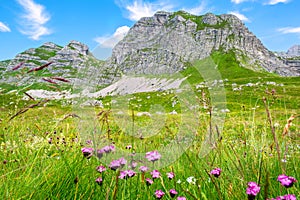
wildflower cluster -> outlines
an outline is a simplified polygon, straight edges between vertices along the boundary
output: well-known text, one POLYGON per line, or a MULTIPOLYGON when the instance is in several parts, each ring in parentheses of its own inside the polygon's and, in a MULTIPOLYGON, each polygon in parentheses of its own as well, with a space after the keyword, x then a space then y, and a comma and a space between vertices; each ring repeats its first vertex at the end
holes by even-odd
POLYGON ((214 169, 209 173, 212 175, 218 178, 221 174, 221 170, 222 171, 220 168, 216 168, 214 169))
POLYGON ((284 174, 280 175, 279 175, 277 179, 277 181, 279 181, 281 185, 287 188, 288 188, 292 187, 295 182, 297 182, 297 181, 294 177, 288 176, 287 176, 284 174))
POLYGON ((123 157, 121 158, 120 159, 111 161, 110 166, 109 164, 109 168, 113 170, 117 170, 119 168, 123 167, 127 162, 123 157))
MULTIPOLYGON (((248 184, 248 188, 246 190, 247 195, 249 200, 254 200, 258 193, 259 193, 260 189, 260 188, 257 183, 253 182, 249 182, 248 184)), ((281 185, 285 187, 285 188, 289 188, 293 186, 296 181, 297 183, 297 181, 294 177, 288 176, 284 174, 278 176, 277 181, 279 181, 281 185)), ((292 194, 287 194, 283 196, 279 196, 275 198, 269 199, 270 200, 296 200, 296 196, 292 194)))
POLYGON ((156 190, 155 192, 155 196, 157 199, 161 199, 165 194, 162 190, 156 190))
POLYGON ((158 170, 154 170, 149 174, 151 174, 153 179, 159 178, 160 176, 160 172, 158 170))
POLYGON ((166 174, 168 175, 167 176, 170 180, 174 178, 175 176, 174 172, 170 172, 166 174))
POLYGON ((144 173, 148 171, 148 167, 144 166, 142 166, 138 169, 143 173, 144 173))
POLYGON ((125 179, 130 178, 136 175, 136 173, 132 170, 124 170, 126 171, 121 171, 120 174, 119 178, 121 179, 125 179))
POLYGON ((247 189, 246 190, 246 194, 248 195, 248 199, 251 200, 255 199, 255 198, 260 191, 260 187, 257 183, 253 182, 249 182, 248 185, 247 189))
POLYGON ((84 157, 89 158, 93 155, 93 153, 94 149, 92 148, 85 147, 81 149, 82 152, 84 157))
POLYGON ((107 145, 109 146, 106 146, 102 148, 97 150, 97 156, 99 159, 103 157, 104 153, 109 153, 115 151, 115 146, 111 145, 107 145))
MULTIPOLYGON (((111 145, 107 146, 106 146, 100 149, 98 149, 96 150, 96 154, 99 159, 102 158, 104 153, 109 153, 115 151, 115 146, 111 145)), ((94 148, 88 147, 83 147, 81 150, 83 154, 84 157, 89 158, 93 155, 94 151, 94 148)), ((89 140, 85 143, 90 144, 92 144, 92 142, 93 141, 89 140)))
POLYGON ((98 177, 95 181, 97 184, 101 186, 103 182, 103 179, 100 177, 98 177))
POLYGON ((103 171, 107 171, 106 170, 105 166, 101 166, 103 165, 99 166, 96 168, 96 172, 97 171, 100 173, 105 172, 103 171))
POLYGON ((268 200, 296 200, 296 196, 292 194, 286 194, 288 195, 281 196, 274 198, 268 200))
MULTIPOLYGON (((157 179, 162 181, 163 177, 160 171, 156 169, 154 169, 148 173, 149 169, 146 164, 138 167, 138 162, 146 163, 142 161, 136 161, 133 159, 128 162, 123 156, 121 158, 114 160, 113 159, 107 167, 113 171, 117 171, 117 178, 126 180, 136 176, 136 172, 133 170, 137 167, 141 173, 141 177, 142 183, 147 185, 150 189, 151 187, 157 179), (128 169, 121 170, 126 164, 128 169)), ((164 185, 164 189, 156 189, 153 194, 156 199, 162 199, 166 195, 170 198, 177 198, 177 200, 185 200, 187 197, 177 195, 180 193, 173 188, 167 190, 164 185)), ((254 200, 260 192, 261 188, 256 182, 248 182, 246 190, 246 193, 248 197, 248 200, 254 200)), ((288 188, 292 187, 297 181, 294 177, 283 174, 278 176, 277 180, 283 187, 288 188)), ((161 158, 161 154, 157 151, 151 151, 146 153, 145 158, 147 160, 153 164, 161 158)), ((95 170, 101 174, 95 181, 98 185, 102 185, 104 181, 103 173, 108 169, 103 165, 99 165, 95 170)), ((115 151, 115 147, 113 145, 109 145, 97 150, 97 154, 98 158, 102 157, 104 153, 109 153, 115 151)), ((209 173, 211 176, 211 178, 220 178, 222 172, 221 168, 216 167, 212 169, 209 173)), ((268 200, 296 200, 296 196, 292 194, 288 194, 270 199, 268 200)), ((85 147, 81 149, 83 154, 86 158, 90 158, 93 154, 94 148, 85 147)), ((190 184, 195 185, 197 180, 194 176, 190 176, 185 180, 190 184)), ((170 180, 175 179, 175 173, 172 171, 166 173, 166 177, 170 180)), ((129 145, 124 148, 127 149, 131 149, 133 146, 129 145)), ((180 185, 180 180, 174 181, 180 185)))
POLYGON ((160 159, 161 157, 161 155, 156 151, 150 151, 152 152, 147 152, 145 158, 147 158, 149 161, 154 162, 160 159))

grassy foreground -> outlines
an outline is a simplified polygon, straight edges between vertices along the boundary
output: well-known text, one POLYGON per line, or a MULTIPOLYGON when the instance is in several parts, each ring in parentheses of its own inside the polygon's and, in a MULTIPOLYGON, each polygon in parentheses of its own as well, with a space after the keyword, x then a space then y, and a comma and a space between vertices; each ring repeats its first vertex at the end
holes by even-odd
MULTIPOLYGON (((102 99, 106 108, 85 108, 84 112, 94 123, 85 124, 80 110, 64 101, 21 100, 22 94, 2 92, 0 103, 0 191, 1 199, 160 199, 241 199, 269 199, 282 196, 282 200, 300 196, 299 182, 294 182, 292 178, 300 181, 300 147, 299 78, 281 78, 274 76, 260 77, 250 74, 246 78, 232 77, 224 72, 224 77, 230 79, 223 82, 226 93, 226 105, 228 110, 223 110, 226 114, 222 133, 210 125, 213 113, 208 97, 203 95, 209 91, 205 87, 195 92, 198 97, 202 97, 197 106, 197 127, 190 127, 189 115, 180 111, 180 105, 172 105, 176 96, 171 92, 142 93, 127 97, 132 99, 128 112, 113 110, 110 104, 112 97, 102 99), (179 158, 172 160, 176 155, 176 151, 168 151, 166 147, 174 141, 178 143, 178 150, 187 143, 188 145, 179 158), (154 103, 162 105, 167 112, 162 114, 146 114, 154 103), (187 137, 178 136, 181 127, 187 128, 187 137), (249 181, 257 183, 258 191, 248 186, 249 181), (284 174, 288 177, 284 181, 278 181, 278 176, 284 174), (155 128, 146 129, 150 124, 160 124, 155 128), (125 117, 126 126, 119 125, 125 117), (207 140, 207 134, 212 136, 214 140, 207 140), (147 151, 156 155, 146 156, 147 151), (125 130, 130 129, 130 136, 125 130), (189 128, 195 131, 189 133, 189 128), (203 154, 204 147, 207 153, 203 154), (177 114, 170 112, 176 110, 177 114)), ((188 82, 196 88, 196 77, 190 76, 188 82)), ((190 69, 183 72, 188 74, 190 69)))

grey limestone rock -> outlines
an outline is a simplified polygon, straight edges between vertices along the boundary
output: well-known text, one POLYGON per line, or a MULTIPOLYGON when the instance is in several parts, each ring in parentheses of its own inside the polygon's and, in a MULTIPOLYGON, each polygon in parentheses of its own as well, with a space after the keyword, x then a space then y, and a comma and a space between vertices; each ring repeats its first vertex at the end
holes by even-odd
POLYGON ((300 45, 295 45, 291 47, 290 47, 287 52, 287 55, 293 57, 297 56, 300 57, 300 45))
POLYGON ((300 73, 300 45, 294 45, 288 49, 287 52, 275 52, 275 53, 285 64, 289 66, 293 69, 300 73))
POLYGON ((17 85, 29 84, 35 82, 40 82, 44 76, 60 76, 66 78, 72 82, 76 81, 78 76, 82 79, 87 79, 91 78, 86 74, 95 74, 96 71, 100 73, 96 73, 97 74, 101 74, 101 67, 104 63, 94 58, 90 52, 88 46, 80 42, 72 40, 66 46, 62 47, 51 42, 44 43, 43 45, 37 48, 31 48, 21 53, 17 54, 15 58, 11 60, 6 61, 3 72, 0 77, 0 82, 10 83, 19 84, 17 85), (23 68, 27 68, 27 71, 34 68, 50 62, 52 63, 38 75, 30 73, 31 74, 24 73, 26 70, 19 76, 15 76, 14 73, 13 68, 19 64, 23 62, 22 68, 18 69, 18 71, 22 71, 23 68))
POLYGON ((111 68, 115 69, 121 73, 130 74, 150 74, 173 73, 183 69, 186 62, 190 62, 210 56, 213 51, 217 50, 221 50, 226 52, 232 50, 236 53, 237 59, 241 61, 246 59, 247 63, 241 62, 242 66, 255 70, 263 70, 276 73, 283 76, 295 76, 300 75, 293 69, 286 65, 283 61, 279 59, 261 43, 261 42, 236 16, 228 14, 220 15, 216 15, 209 13, 202 16, 197 16, 181 11, 173 13, 165 12, 158 12, 152 17, 146 17, 141 19, 130 29, 125 38, 114 47, 111 57, 106 64, 111 68))

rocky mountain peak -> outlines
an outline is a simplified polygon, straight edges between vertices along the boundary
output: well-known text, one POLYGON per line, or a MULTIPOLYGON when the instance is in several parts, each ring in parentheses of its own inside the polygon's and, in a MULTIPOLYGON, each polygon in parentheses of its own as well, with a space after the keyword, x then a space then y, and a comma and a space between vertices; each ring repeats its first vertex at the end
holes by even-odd
POLYGON ((78 64, 83 62, 84 61, 84 57, 89 55, 89 50, 88 46, 80 42, 73 40, 72 40, 64 47, 61 50, 57 51, 55 56, 50 59, 50 61, 56 62, 58 63, 61 61, 67 62, 67 65, 78 65, 78 64))
POLYGON ((215 15, 211 13, 206 13, 208 14, 203 15, 202 20, 202 22, 208 25, 215 25, 219 23, 220 23, 221 20, 215 15))
POLYGON ((237 58, 244 66, 254 70, 264 70, 277 73, 284 76, 290 76, 295 75, 295 72, 277 58, 274 54, 264 47, 260 40, 252 33, 248 29, 236 16, 230 14, 216 15, 210 13, 200 16, 193 15, 183 11, 173 12, 175 13, 160 11, 149 17, 145 17, 139 20, 130 30, 124 39, 117 44, 113 50, 112 56, 108 63, 110 67, 117 69, 122 73, 149 74, 174 73, 185 68, 186 63, 205 58, 209 56, 215 51, 222 51, 227 52, 233 50, 236 54, 237 58))
POLYGON ((67 44, 65 48, 69 48, 73 50, 77 50, 80 54, 84 55, 88 55, 89 53, 89 47, 86 45, 80 42, 73 40, 71 41, 70 41, 68 45, 67 44))
POLYGON ((62 49, 62 47, 52 42, 47 42, 43 44, 40 48, 48 49, 49 50, 58 51, 62 49))
POLYGON ((48 62, 53 62, 53 65, 63 66, 75 65, 83 62, 84 56, 89 55, 89 50, 88 46, 78 41, 72 40, 67 45, 63 47, 51 42, 47 42, 43 44, 37 48, 31 48, 25 51, 20 53, 13 59, 12 59, 10 63, 11 67, 15 65, 20 62, 25 62, 26 66, 30 68, 36 67, 38 65, 44 64, 48 62))
POLYGON ((293 45, 285 52, 275 52, 276 55, 286 64, 300 73, 300 45, 293 45))
POLYGON ((115 46, 113 50, 112 56, 108 63, 110 67, 117 69, 123 73, 146 74, 174 73, 185 68, 186 63, 205 58, 209 56, 215 51, 220 51, 227 52, 232 50, 236 53, 237 59, 243 66, 254 70, 274 72, 284 76, 292 76, 296 73, 286 65, 267 49, 263 45, 259 39, 252 33, 248 29, 241 20, 235 16, 230 14, 216 15, 210 13, 200 16, 193 15, 183 11, 173 12, 175 13, 160 11, 149 17, 145 17, 141 19, 131 28, 126 37, 115 46))
POLYGON ((293 45, 293 46, 289 48, 287 52, 287 56, 291 57, 296 56, 300 56, 300 45, 293 45))
POLYGON ((72 40, 67 45, 63 47, 51 42, 47 42, 36 48, 31 48, 20 53, 16 55, 14 59, 4 62, 0 63, 0 69, 4 69, 0 75, 0 82, 11 83, 17 82, 19 84, 28 84, 37 80, 41 81, 40 80, 41 76, 44 78, 50 76, 62 76, 69 79, 69 80, 73 80, 78 74, 79 69, 82 67, 90 67, 90 70, 94 69, 94 65, 98 67, 103 63, 97 60, 90 54, 88 46, 78 41, 72 40), (37 73, 34 78, 31 77, 31 73, 25 73, 42 65, 47 65, 43 72, 37 73), (11 74, 12 74, 23 71, 22 79, 17 81, 11 74), (13 71, 19 64, 20 66, 17 71, 13 71), (89 59, 90 63, 86 63, 89 59))

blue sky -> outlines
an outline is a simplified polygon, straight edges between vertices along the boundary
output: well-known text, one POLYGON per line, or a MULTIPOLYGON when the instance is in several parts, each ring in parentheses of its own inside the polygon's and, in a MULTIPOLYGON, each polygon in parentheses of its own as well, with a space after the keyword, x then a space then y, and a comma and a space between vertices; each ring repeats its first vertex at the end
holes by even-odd
POLYGON ((299 16, 300 0, 183 0, 91 0, 0 0, 0 60, 13 58, 16 54, 32 47, 37 47, 46 42, 50 41, 63 46, 72 40, 77 40, 88 45, 93 53, 100 58, 104 58, 110 55, 111 48, 120 40, 124 37, 131 26, 140 18, 146 16, 151 16, 158 10, 172 11, 183 10, 190 12, 193 14, 200 15, 210 12, 217 14, 222 14, 229 13, 234 14, 244 21, 245 25, 257 36, 268 49, 275 51, 285 51, 291 46, 295 44, 300 44, 300 18, 299 16))

